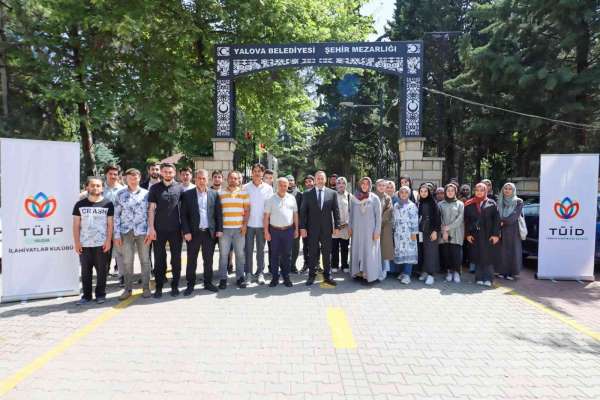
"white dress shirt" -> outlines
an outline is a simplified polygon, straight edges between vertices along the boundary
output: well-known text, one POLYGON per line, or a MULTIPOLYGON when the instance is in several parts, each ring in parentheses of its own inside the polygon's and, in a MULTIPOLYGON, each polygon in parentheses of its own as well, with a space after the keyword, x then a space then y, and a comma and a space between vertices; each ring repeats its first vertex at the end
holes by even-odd
POLYGON ((200 191, 196 188, 197 194, 197 198, 200 218, 199 227, 201 229, 209 229, 208 218, 208 206, 207 191, 200 191))

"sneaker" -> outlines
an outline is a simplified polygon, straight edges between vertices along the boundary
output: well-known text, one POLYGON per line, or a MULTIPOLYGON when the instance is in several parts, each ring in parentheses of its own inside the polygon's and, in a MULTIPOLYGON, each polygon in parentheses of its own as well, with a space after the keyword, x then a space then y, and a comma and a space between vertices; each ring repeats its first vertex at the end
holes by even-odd
POLYGON ((434 277, 432 275, 428 275, 425 281, 425 284, 428 285, 433 285, 434 281, 434 277))
POLYGON ((510 281, 514 281, 515 279, 514 277, 510 275, 506 275, 505 278, 510 281))
POLYGON ((482 285, 489 287, 493 286, 492 285, 491 281, 486 281, 482 283, 484 284, 482 285))
POLYGON ((332 268, 332 273, 335 273, 339 272, 339 268, 332 268))
POLYGON ((453 279, 455 283, 460 283, 461 281, 460 274, 458 272, 454 272, 453 275, 453 279))
POLYGON ((350 270, 349 267, 344 267, 341 269, 343 273, 349 273, 350 270))
POLYGON ((123 301, 131 297, 131 292, 130 290, 126 290, 118 297, 119 301, 123 301))
POLYGON ((446 281, 449 282, 451 282, 453 279, 453 274, 450 272, 448 272, 446 277, 446 281))
POLYGON ((237 284, 239 288, 246 288, 247 286, 247 284, 245 280, 243 279, 245 278, 240 278, 237 280, 237 284))
POLYGON ((401 278, 401 283, 406 285, 410 284, 411 280, 409 276, 407 275, 403 275, 402 280, 401 278))
POLYGON ((265 279, 263 274, 262 273, 258 275, 257 280, 258 284, 260 285, 264 285, 265 283, 265 279))
POLYGON ((143 290, 142 297, 145 298, 150 298, 152 294, 151 293, 150 289, 148 288, 144 288, 143 290))
POLYGON ((406 274, 402 274, 402 273, 398 275, 397 279, 401 281, 404 277, 405 275, 406 274))
POLYGON ((480 280, 475 283, 478 285, 483 285, 484 283, 484 282, 480 280))
POLYGON ((105 297, 98 297, 100 298, 96 298, 96 302, 97 304, 101 304, 105 303, 105 297))
POLYGON ((427 278, 428 274, 424 272, 419 276, 418 280, 420 281, 424 281, 427 278))
POLYGON ((82 298, 75 303, 78 306, 85 305, 91 302, 90 301, 90 300, 83 298, 82 298))

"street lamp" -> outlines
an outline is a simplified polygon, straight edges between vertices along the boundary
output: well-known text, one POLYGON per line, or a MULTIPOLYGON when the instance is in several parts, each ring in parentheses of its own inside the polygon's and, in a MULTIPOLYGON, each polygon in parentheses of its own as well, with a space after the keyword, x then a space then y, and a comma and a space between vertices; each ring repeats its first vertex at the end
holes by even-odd
POLYGON ((377 178, 383 178, 383 161, 384 157, 383 142, 383 120, 384 110, 383 93, 383 89, 380 87, 378 90, 378 104, 356 104, 352 102, 340 102, 339 105, 344 107, 353 108, 377 108, 379 115, 379 125, 378 148, 377 173, 377 178))

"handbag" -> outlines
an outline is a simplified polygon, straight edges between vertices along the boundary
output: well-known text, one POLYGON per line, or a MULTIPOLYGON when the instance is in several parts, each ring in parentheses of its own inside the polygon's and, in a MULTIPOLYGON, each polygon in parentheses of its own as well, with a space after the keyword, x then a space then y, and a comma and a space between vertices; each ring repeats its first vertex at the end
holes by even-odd
POLYGON ((522 241, 526 240, 528 233, 528 231, 525 220, 523 215, 521 214, 518 219, 518 221, 519 233, 522 241))

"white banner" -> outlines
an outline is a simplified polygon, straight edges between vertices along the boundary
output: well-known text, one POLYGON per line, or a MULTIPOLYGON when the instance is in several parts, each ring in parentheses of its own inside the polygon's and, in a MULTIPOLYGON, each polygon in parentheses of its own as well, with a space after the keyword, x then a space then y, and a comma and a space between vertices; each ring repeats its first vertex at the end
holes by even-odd
POLYGON ((80 269, 77 256, 73 249, 72 230, 72 209, 78 198, 79 180, 79 143, 12 139, 1 139, 1 192, 3 235, 2 260, 2 291, 0 301, 4 302, 58 296, 79 294, 79 279, 80 269))
POLYGON ((599 154, 571 154, 567 155, 541 155, 538 269, 538 278, 555 279, 594 280, 594 265, 598 194, 599 154))

